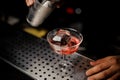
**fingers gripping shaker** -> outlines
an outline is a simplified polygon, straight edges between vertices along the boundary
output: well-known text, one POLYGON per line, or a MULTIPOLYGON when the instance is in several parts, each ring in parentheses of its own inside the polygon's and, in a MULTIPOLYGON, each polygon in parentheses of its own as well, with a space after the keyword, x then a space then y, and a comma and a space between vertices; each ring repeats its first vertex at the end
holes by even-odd
POLYGON ((38 27, 39 25, 43 23, 43 22, 49 15, 54 9, 56 7, 52 4, 55 3, 49 0, 42 0, 42 2, 39 1, 41 0, 35 0, 35 3, 31 6, 27 17, 27 21, 30 25, 34 27, 38 27))

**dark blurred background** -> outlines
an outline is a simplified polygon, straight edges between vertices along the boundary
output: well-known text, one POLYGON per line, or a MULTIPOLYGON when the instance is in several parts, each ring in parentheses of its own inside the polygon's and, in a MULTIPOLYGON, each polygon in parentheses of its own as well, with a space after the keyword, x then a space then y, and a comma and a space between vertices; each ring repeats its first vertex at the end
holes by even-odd
MULTIPOLYGON (((115 53, 116 48, 114 47, 115 45, 120 46, 120 39, 119 32, 120 32, 118 28, 119 28, 119 21, 118 23, 119 17, 118 18, 119 7, 118 2, 111 2, 99 1, 95 2, 79 0, 64 0, 64 4, 59 9, 55 9, 48 17, 43 23, 43 24, 39 26, 36 28, 34 28, 27 23, 26 21, 26 17, 28 13, 29 8, 26 5, 25 0, 1 0, 0 5, 0 30, 1 42, 3 37, 13 35, 15 31, 24 31, 25 26, 40 30, 44 28, 47 31, 51 30, 58 27, 71 27, 76 29, 83 34, 84 38, 84 40, 81 46, 86 48, 85 54, 84 55, 88 56, 91 58, 95 59, 103 57, 109 55, 113 55, 113 51, 115 56, 115 54, 120 54, 116 51, 115 53)), ((28 78, 25 78, 24 74, 15 69, 2 61, 0 61, 1 68, 0 73, 0 75, 5 76, 3 79, 6 80, 6 77, 9 77, 10 80, 30 80, 30 78, 26 76, 28 78)), ((43 37, 45 38, 45 33, 43 37)), ((31 36, 35 36, 36 37, 35 35, 31 35, 31 36)))

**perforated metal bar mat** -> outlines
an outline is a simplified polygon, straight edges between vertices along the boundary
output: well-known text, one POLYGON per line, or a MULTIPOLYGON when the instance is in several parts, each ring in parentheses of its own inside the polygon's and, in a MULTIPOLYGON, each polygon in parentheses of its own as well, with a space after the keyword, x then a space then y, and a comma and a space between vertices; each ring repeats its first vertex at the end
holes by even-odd
MULTIPOLYGON (((61 56, 53 52, 50 47, 47 41, 44 39, 43 38, 39 39, 32 36, 24 33, 22 32, 17 32, 15 36, 11 37, 5 39, 4 49, 6 52, 1 55, 1 58, 16 68, 28 75, 37 80, 85 80, 88 78, 85 75, 85 71, 92 66, 89 65, 89 62, 92 60, 80 54, 76 53, 75 53, 71 55, 67 56, 67 59, 69 59, 69 61, 75 65, 75 72, 69 76, 61 76, 60 77, 59 72, 56 72, 52 69, 54 65, 55 60, 56 60, 60 61, 62 58, 61 56)), ((57 71, 57 68, 56 69, 57 71)))

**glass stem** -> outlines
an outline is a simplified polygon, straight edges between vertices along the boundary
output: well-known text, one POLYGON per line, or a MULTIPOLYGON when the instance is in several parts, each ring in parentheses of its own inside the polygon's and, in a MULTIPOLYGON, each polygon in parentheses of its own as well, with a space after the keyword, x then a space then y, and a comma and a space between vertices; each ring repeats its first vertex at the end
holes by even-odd
POLYGON ((63 55, 62 53, 62 58, 65 62, 66 58, 64 54, 63 55))

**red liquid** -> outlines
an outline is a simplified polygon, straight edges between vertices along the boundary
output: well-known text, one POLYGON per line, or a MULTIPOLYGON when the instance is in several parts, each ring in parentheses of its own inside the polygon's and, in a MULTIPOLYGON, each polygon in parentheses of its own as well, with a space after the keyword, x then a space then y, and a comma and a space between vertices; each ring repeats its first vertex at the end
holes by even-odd
POLYGON ((80 40, 78 38, 71 36, 71 40, 70 38, 69 42, 67 42, 67 45, 61 45, 61 43, 60 42, 56 42, 51 40, 51 44, 52 42, 51 46, 55 52, 59 54, 63 54, 68 55, 73 53, 77 51, 79 47, 80 40))

